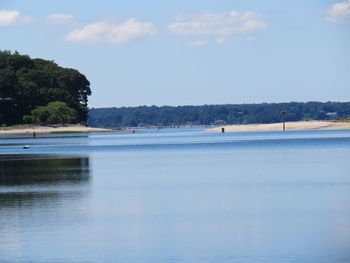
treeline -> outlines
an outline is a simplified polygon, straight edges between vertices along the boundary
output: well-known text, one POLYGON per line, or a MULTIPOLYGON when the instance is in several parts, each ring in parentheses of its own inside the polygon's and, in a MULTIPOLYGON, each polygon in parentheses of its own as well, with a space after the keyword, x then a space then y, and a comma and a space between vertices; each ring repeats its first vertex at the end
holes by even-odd
POLYGON ((80 122, 86 122, 88 110, 87 105, 89 95, 91 95, 90 84, 86 77, 77 70, 68 68, 62 68, 52 61, 40 59, 33 59, 26 55, 22 55, 16 52, 12 53, 9 51, 0 51, 0 124, 4 125, 19 124, 26 122, 31 122, 47 124, 49 123, 80 122))
POLYGON ((271 123, 282 122, 284 118, 286 121, 317 120, 344 119, 350 116, 350 102, 341 103, 339 102, 309 102, 305 103, 293 102, 288 103, 275 103, 224 105, 183 106, 174 107, 168 106, 157 107, 157 106, 124 107, 120 108, 94 108, 89 111, 88 125, 96 127, 107 127, 111 128, 145 126, 168 126, 191 125, 234 124, 267 123, 271 123))

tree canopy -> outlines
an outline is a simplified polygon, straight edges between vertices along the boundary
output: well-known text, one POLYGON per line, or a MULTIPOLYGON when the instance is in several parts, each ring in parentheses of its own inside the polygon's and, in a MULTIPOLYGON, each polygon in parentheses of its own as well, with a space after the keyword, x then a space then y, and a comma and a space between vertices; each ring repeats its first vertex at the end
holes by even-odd
POLYGON ((166 126, 189 125, 234 124, 263 123, 274 123, 283 121, 316 120, 344 119, 350 115, 350 102, 346 102, 342 103, 338 102, 308 102, 306 103, 294 102, 288 103, 272 103, 250 104, 207 105, 199 106, 176 106, 178 107, 164 106, 160 107, 154 106, 127 107, 117 108, 107 108, 91 109, 89 112, 89 118, 88 125, 97 127, 125 127, 148 126, 166 126))
POLYGON ((17 124, 22 123, 24 115, 30 115, 33 110, 40 106, 47 106, 50 102, 59 101, 64 102, 67 106, 75 111, 77 115, 76 122, 86 122, 88 111, 87 105, 88 101, 88 96, 91 95, 90 84, 86 77, 75 69, 59 67, 55 62, 37 58, 33 59, 26 55, 22 55, 16 52, 12 53, 8 51, 0 51, 0 123, 5 124, 17 124))

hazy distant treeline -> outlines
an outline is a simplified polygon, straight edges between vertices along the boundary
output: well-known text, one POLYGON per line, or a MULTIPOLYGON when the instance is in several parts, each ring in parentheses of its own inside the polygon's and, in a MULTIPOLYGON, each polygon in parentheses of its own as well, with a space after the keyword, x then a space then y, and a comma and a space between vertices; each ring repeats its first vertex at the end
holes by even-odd
POLYGON ((160 107, 154 106, 125 107, 119 108, 97 108, 90 109, 88 123, 90 126, 101 127, 125 127, 148 126, 167 126, 190 125, 232 124, 265 123, 270 123, 281 122, 285 117, 285 121, 316 120, 342 119, 350 117, 350 102, 341 103, 339 102, 309 102, 305 103, 293 102, 288 103, 277 103, 216 105, 190 106, 176 106, 178 107, 164 106, 160 107))

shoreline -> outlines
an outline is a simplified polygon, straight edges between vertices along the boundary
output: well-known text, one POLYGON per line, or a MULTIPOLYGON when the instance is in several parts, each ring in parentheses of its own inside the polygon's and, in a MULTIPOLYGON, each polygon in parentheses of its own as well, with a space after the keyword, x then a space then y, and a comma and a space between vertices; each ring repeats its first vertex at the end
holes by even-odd
MULTIPOLYGON (((52 126, 40 126, 21 125, 17 126, 0 128, 0 136, 13 136, 20 135, 33 136, 34 131, 36 135, 51 134, 78 133, 90 133, 111 132, 115 132, 119 130, 82 126, 84 125, 52 126)), ((350 122, 346 121, 299 121, 295 122, 285 122, 286 131, 296 131, 319 130, 350 130, 350 122)), ((204 131, 218 133, 222 132, 222 128, 224 128, 226 132, 258 132, 283 131, 283 123, 273 123, 269 124, 251 124, 227 125, 219 126, 207 129, 204 131)))
MULTIPOLYGON (((350 122, 342 121, 299 121, 295 122, 285 122, 286 131, 297 131, 318 130, 350 130, 350 122)), ((231 125, 225 125, 213 128, 207 129, 206 132, 222 132, 222 128, 224 128, 226 132, 260 132, 279 131, 283 131, 283 123, 272 123, 270 124, 253 124, 231 125)))
POLYGON ((53 134, 58 133, 56 134, 73 133, 87 133, 110 132, 114 132, 115 130, 100 128, 89 127, 81 125, 73 125, 53 127, 54 126, 32 126, 24 125, 23 127, 21 126, 16 127, 0 128, 0 136, 9 136, 24 135, 33 136, 34 131, 36 135, 49 134, 53 134))

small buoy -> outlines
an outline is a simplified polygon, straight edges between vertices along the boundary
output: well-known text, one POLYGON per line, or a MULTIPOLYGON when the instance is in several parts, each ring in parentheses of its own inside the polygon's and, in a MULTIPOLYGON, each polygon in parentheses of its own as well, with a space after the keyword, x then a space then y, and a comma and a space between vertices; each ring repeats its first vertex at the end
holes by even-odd
POLYGON ((29 145, 25 145, 24 144, 23 149, 29 149, 31 147, 29 145))

